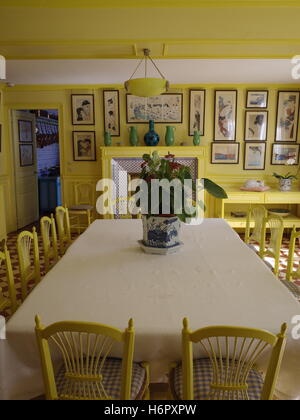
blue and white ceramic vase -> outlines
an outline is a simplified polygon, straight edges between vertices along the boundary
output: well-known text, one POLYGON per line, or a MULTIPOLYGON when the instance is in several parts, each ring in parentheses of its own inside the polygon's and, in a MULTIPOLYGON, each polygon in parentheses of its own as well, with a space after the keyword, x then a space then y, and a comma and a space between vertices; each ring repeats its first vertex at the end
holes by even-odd
POLYGON ((149 132, 146 133, 144 137, 144 141, 147 146, 157 146, 157 143, 158 145, 160 139, 159 135, 155 132, 154 127, 154 122, 155 121, 151 120, 149 122, 149 132))
POLYGON ((180 244, 180 234, 181 222, 177 216, 151 216, 149 217, 143 216, 143 244, 149 247, 160 248, 171 248, 180 244))

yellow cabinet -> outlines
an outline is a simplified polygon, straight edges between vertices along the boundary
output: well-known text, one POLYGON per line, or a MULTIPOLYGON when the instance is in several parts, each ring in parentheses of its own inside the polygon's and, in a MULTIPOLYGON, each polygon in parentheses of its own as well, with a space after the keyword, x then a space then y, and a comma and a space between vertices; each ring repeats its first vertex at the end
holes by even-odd
POLYGON ((234 228, 244 228, 246 225, 246 217, 237 217, 233 215, 239 212, 246 214, 250 205, 257 204, 265 205, 267 209, 270 208, 285 208, 289 209, 291 213, 286 217, 284 217, 284 224, 286 228, 292 228, 293 226, 300 227, 300 191, 296 190, 288 192, 281 192, 276 189, 265 192, 254 192, 242 191, 237 187, 225 187, 228 197, 227 199, 216 199, 214 217, 223 218, 234 228))

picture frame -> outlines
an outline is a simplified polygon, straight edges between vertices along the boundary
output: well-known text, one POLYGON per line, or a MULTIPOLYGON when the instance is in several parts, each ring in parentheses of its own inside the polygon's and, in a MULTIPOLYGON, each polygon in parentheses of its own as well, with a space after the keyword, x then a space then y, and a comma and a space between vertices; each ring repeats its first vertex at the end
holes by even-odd
POLYGON ((119 90, 103 90, 103 98, 104 120, 104 127, 105 131, 110 133, 111 137, 116 137, 120 136, 120 118, 119 95, 119 90))
POLYGON ((291 166, 295 166, 299 164, 299 149, 300 145, 298 144, 285 144, 273 143, 272 146, 271 164, 274 165, 286 165, 288 160, 291 159, 295 159, 295 163, 291 166))
POLYGON ((246 108, 250 109, 253 108, 267 109, 268 107, 268 98, 269 94, 268 90, 248 90, 246 96, 246 108))
POLYGON ((245 141, 267 141, 268 125, 268 111, 245 111, 245 141))
POLYGON ((214 137, 214 141, 236 141, 236 131, 237 109, 237 100, 238 94, 237 90, 215 90, 215 104, 214 137))
POLYGON ((247 142, 244 146, 244 170, 265 170, 266 148, 267 143, 265 142, 247 142))
POLYGON ((129 94, 126 95, 126 118, 127 124, 144 124, 152 120, 156 123, 169 123, 176 124, 182 123, 183 117, 183 93, 170 93, 148 98, 143 97, 139 97, 129 94))
POLYGON ((193 136, 194 131, 199 131, 201 136, 203 136, 205 131, 205 107, 206 91, 203 89, 190 89, 189 92, 189 136, 193 136))
POLYGON ((22 167, 33 166, 34 164, 33 147, 33 144, 21 143, 19 145, 19 149, 20 167, 22 167))
POLYGON ((96 135, 95 131, 73 131, 73 155, 74 161, 96 161, 96 135))
POLYGON ((72 120, 72 125, 94 125, 95 123, 94 94, 87 94, 83 95, 77 94, 71 94, 72 120))
POLYGON ((238 142, 212 142, 211 147, 211 163, 214 164, 238 164, 239 162, 239 157, 240 143, 238 142))
POLYGON ((20 120, 22 119, 18 120, 18 135, 19 143, 33 143, 32 123, 32 121, 28 120, 20 120))
POLYGON ((298 125, 299 115, 299 102, 300 92, 296 91, 278 91, 277 113, 276 124, 276 131, 275 142, 297 142, 298 125))

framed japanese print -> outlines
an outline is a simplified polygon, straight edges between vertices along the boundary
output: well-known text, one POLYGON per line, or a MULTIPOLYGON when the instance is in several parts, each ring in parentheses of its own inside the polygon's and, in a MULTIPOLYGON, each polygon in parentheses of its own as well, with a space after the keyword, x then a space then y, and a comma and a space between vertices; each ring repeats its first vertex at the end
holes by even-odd
POLYGON ((128 124, 135 123, 146 123, 153 119, 157 123, 182 123, 182 113, 183 115, 182 103, 183 94, 170 93, 172 94, 165 94, 155 97, 138 97, 133 95, 127 94, 126 97, 127 121, 128 124))
POLYGON ((264 170, 265 168, 266 143, 267 142, 247 142, 249 143, 245 143, 244 156, 244 169, 247 170, 264 170))
POLYGON ((275 141, 282 142, 296 142, 297 140, 298 121, 299 115, 299 98, 300 92, 295 92, 279 91, 278 94, 277 117, 276 128, 276 136, 275 141))
POLYGON ((74 161, 96 161, 96 150, 95 131, 89 131, 85 132, 73 131, 73 145, 74 161))
POLYGON ((20 165, 21 167, 32 166, 34 165, 33 148, 33 144, 19 144, 19 149, 20 165))
POLYGON ((119 103, 119 90, 104 90, 103 93, 104 120, 104 125, 105 131, 110 133, 111 136, 120 136, 120 126, 119 103))
POLYGON ((19 142, 24 143, 32 143, 33 141, 32 122, 33 121, 27 120, 18 120, 18 130, 19 142))
POLYGON ((213 142, 211 148, 212 146, 211 153, 211 163, 214 164, 238 164, 239 162, 239 151, 240 143, 236 142, 231 142, 223 143, 213 142))
POLYGON ((95 125, 94 104, 94 95, 91 94, 87 95, 82 95, 75 94, 71 95, 72 99, 72 125, 95 125))
POLYGON ((286 165, 288 160, 292 159, 295 161, 294 165, 298 165, 299 163, 299 144, 273 144, 272 147, 272 155, 271 164, 274 165, 286 165))
POLYGON ((226 91, 216 90, 215 93, 215 113, 214 136, 214 141, 236 141, 236 124, 237 102, 237 90, 230 90, 226 91))
POLYGON ((268 91, 266 90, 259 90, 257 91, 247 91, 246 106, 246 108, 259 108, 266 109, 268 106, 268 91))
POLYGON ((189 136, 193 136, 195 130, 199 132, 202 137, 204 135, 205 113, 205 90, 191 89, 189 92, 189 136))
POLYGON ((245 118, 245 141, 267 141, 268 116, 268 111, 246 111, 245 118))

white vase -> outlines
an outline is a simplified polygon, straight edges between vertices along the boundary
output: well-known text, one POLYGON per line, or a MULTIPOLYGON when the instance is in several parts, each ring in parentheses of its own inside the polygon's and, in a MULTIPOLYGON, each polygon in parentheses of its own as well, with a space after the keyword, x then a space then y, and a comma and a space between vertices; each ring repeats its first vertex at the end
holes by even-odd
POLYGON ((180 238, 179 238, 181 223, 177 216, 163 217, 165 216, 151 216, 149 217, 143 216, 143 241, 144 245, 151 247, 160 248, 170 248, 180 244, 180 238))
POLYGON ((279 189, 284 192, 286 191, 290 191, 292 187, 292 179, 287 178, 287 179, 286 179, 283 178, 279 180, 279 189))

